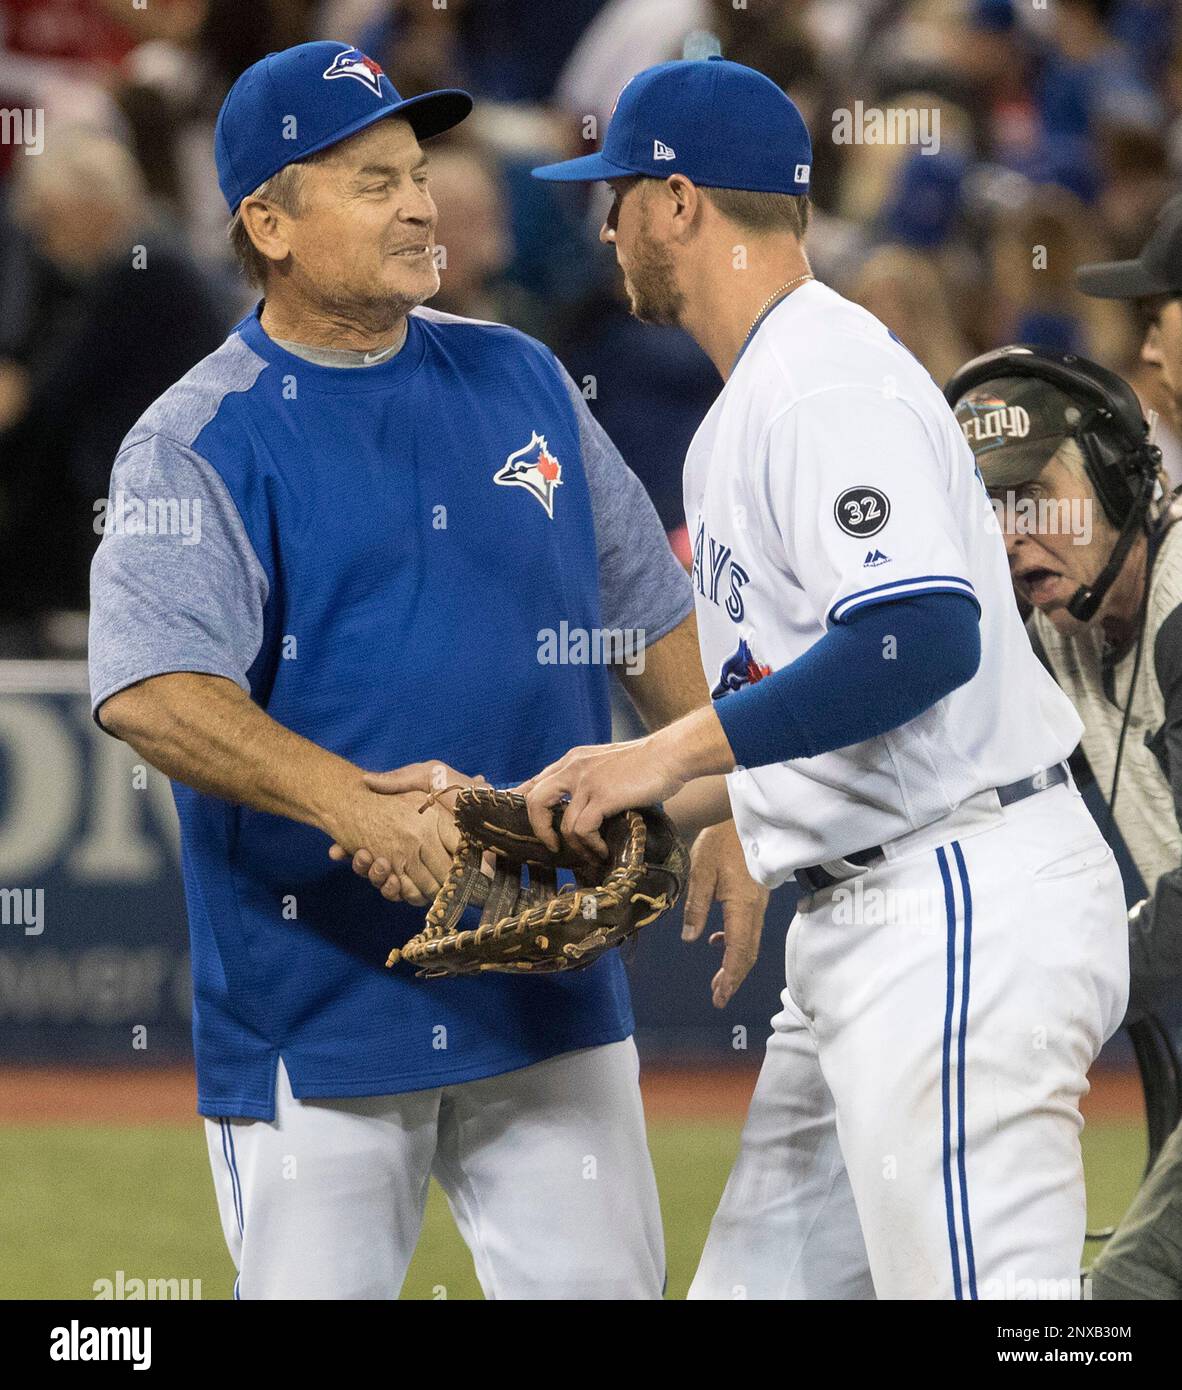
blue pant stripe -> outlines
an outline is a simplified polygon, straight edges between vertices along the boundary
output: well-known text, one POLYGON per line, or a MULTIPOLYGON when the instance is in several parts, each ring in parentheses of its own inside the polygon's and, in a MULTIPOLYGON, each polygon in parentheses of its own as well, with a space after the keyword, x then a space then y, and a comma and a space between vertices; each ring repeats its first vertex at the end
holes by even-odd
POLYGON ((244 1233, 244 1205, 240 1178, 237 1167, 236 1151, 231 1122, 227 1120, 227 1131, 229 1144, 231 1172, 237 1197, 237 1209, 240 1234, 244 1233))
POLYGON ((966 1165, 966 1106, 965 1101, 966 1067, 966 1043, 969 1000, 972 933, 972 899, 967 869, 959 842, 953 842, 952 847, 959 873, 964 905, 963 977, 961 993, 958 1050, 958 1106, 959 1112, 958 1161, 961 1195, 962 1226, 965 1246, 970 1300, 977 1300, 975 1266, 967 1190, 966 1165))
POLYGON ((236 1219, 240 1235, 243 1233, 243 1217, 240 1194, 235 1163, 231 1155, 232 1137, 230 1133, 229 1121, 225 1119, 220 1119, 219 1124, 221 1128, 223 1153, 231 1179, 232 1197, 236 1219))
POLYGON ((943 1176, 947 1225, 953 1276, 955 1298, 960 1301, 962 1294, 959 1247, 956 1233, 952 1181, 951 1146, 951 1091, 950 1074, 955 975, 956 914, 951 878, 944 848, 938 847, 936 853, 944 888, 947 923, 947 983, 942 1055, 942 1104, 943 1176))

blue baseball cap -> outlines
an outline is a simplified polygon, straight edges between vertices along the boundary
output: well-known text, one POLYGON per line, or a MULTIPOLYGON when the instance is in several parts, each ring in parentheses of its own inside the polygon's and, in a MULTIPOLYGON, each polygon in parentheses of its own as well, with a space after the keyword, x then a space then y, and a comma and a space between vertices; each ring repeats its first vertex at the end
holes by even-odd
POLYGON ((356 48, 339 42, 324 41, 301 44, 264 57, 240 75, 225 98, 216 122, 214 145, 219 184, 232 214, 242 200, 283 167, 345 139, 390 115, 407 119, 419 140, 441 133, 462 121, 472 109, 472 96, 458 89, 441 89, 404 100, 379 65, 356 48))
POLYGON ((703 186, 800 195, 808 193, 812 157, 810 136, 801 113, 787 95, 769 78, 755 70, 714 55, 704 60, 676 61, 651 67, 634 76, 619 93, 600 152, 532 170, 538 179, 578 182, 608 180, 635 175, 662 178, 677 172, 703 186))

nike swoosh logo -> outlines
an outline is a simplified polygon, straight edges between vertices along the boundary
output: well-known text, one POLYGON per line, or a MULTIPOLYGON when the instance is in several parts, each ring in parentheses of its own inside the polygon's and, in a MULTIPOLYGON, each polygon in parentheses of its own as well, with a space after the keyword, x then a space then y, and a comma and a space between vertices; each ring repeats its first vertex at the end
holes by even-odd
POLYGON ((383 359, 394 351, 394 347, 392 346, 385 349, 366 353, 363 359, 364 365, 371 365, 383 359))

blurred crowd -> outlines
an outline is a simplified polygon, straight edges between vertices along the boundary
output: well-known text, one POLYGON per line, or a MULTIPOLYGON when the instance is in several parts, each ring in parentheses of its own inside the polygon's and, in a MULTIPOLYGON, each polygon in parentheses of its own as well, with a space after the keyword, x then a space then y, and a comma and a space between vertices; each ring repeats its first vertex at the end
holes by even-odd
MULTIPOLYGON (((879 315, 941 383, 970 355, 1005 342, 1027 341, 1084 353, 1130 378, 1149 408, 1159 409, 1157 377, 1137 360, 1142 333, 1135 307, 1082 297, 1072 283, 1076 264, 1137 254, 1157 209, 1182 183, 1182 19, 1173 0, 249 0, 0 0, 0 656, 67 654, 81 641, 95 515, 119 441, 146 405, 217 344, 254 301, 233 267, 211 151, 216 113, 235 76, 264 53, 313 38, 353 42, 384 66, 403 95, 458 84, 477 97, 475 116, 429 151, 443 261, 437 308, 518 325, 555 349, 652 498, 676 548, 684 548, 680 472, 686 446, 721 384, 711 364, 684 334, 631 321, 610 248, 597 244, 605 192, 531 181, 531 165, 596 148, 618 92, 633 73, 657 61, 719 53, 762 70, 794 97, 812 128, 814 219, 807 244, 817 276, 879 315)), ((1182 480, 1182 447, 1159 425, 1167 471, 1182 480)))

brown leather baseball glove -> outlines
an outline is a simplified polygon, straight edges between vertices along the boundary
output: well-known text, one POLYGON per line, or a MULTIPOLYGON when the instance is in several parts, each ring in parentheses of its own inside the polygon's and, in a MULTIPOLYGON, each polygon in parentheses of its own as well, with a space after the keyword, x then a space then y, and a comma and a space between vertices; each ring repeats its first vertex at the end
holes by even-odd
MULTIPOLYGON (((605 861, 587 860, 563 842, 555 853, 532 831, 523 795, 482 787, 465 787, 458 793, 455 811, 461 838, 449 872, 429 910, 425 929, 389 955, 388 967, 401 960, 416 967, 420 976, 430 977, 499 972, 551 972, 583 968, 673 907, 681 895, 689 867, 686 849, 667 817, 654 806, 628 811, 606 818, 599 830, 610 851, 605 861), (458 929, 465 907, 484 904, 478 928, 458 929), (576 881, 558 889, 556 870, 569 868, 576 881), (492 855, 492 877, 484 871, 485 855, 492 855)), ((553 823, 561 841, 560 823, 565 807, 557 806, 553 823)))

